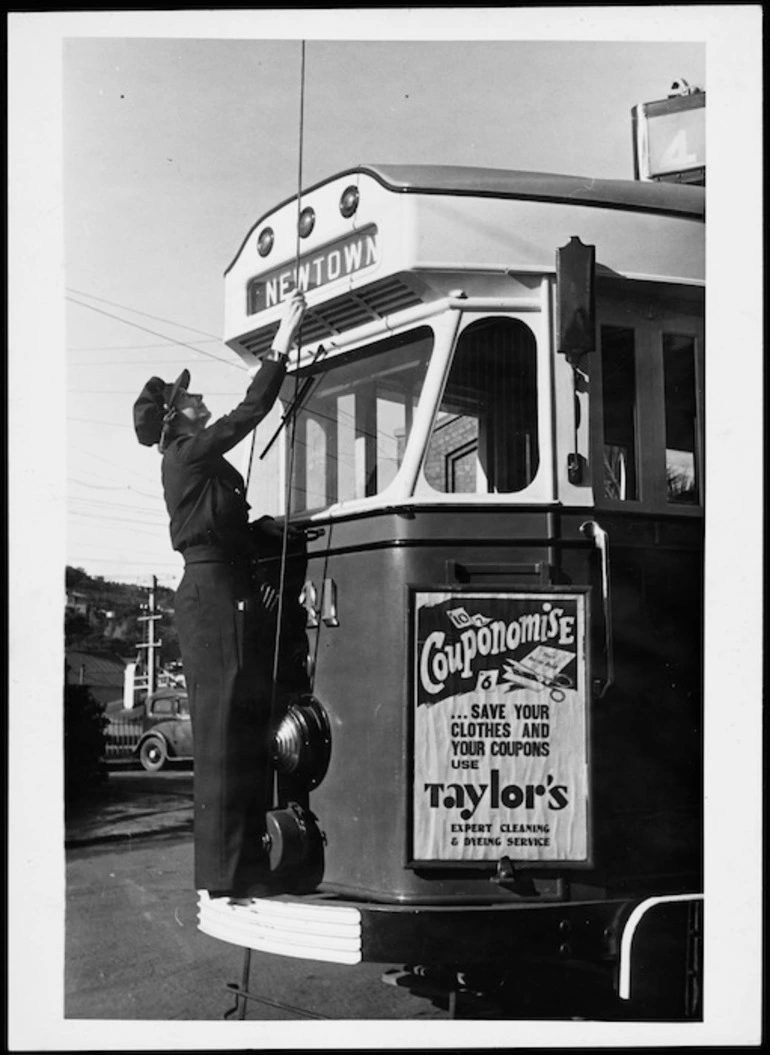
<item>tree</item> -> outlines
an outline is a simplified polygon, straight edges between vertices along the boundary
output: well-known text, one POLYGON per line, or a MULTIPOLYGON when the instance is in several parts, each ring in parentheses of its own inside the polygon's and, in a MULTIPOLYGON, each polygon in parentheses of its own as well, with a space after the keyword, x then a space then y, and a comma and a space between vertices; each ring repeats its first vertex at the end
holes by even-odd
POLYGON ((104 713, 104 707, 96 701, 87 686, 76 684, 67 684, 65 671, 64 704, 64 756, 65 802, 66 807, 72 806, 107 779, 107 768, 104 759, 106 747, 105 727, 108 723, 104 713))
POLYGON ((65 582, 67 590, 75 589, 86 580, 90 579, 85 569, 67 566, 65 574, 65 582))
POLYGON ((160 662, 163 667, 180 660, 181 654, 177 630, 172 613, 165 610, 159 623, 159 633, 162 643, 160 650, 160 662))
MULTIPOLYGON (((148 589, 136 584, 118 583, 91 576, 82 569, 69 566, 65 569, 67 590, 76 590, 84 596, 88 614, 81 614, 67 609, 64 622, 65 640, 67 648, 91 652, 111 652, 125 659, 135 657, 137 645, 144 640, 146 625, 137 621, 148 599, 148 589)), ((160 655, 161 663, 172 662, 180 656, 172 609, 174 591, 159 586, 156 591, 156 601, 163 618, 159 628, 163 642, 160 655)))

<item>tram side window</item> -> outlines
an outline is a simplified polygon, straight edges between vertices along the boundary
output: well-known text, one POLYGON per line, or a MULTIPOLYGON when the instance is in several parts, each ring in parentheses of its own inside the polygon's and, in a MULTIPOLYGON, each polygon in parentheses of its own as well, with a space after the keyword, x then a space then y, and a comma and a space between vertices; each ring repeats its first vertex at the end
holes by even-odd
POLYGON ((604 497, 622 500, 634 500, 638 498, 637 464, 636 386, 636 355, 634 329, 605 324, 601 329, 602 385, 602 401, 604 428, 603 444, 604 456, 604 497))
MULTIPOLYGON (((377 494, 391 483, 400 467, 433 345, 433 331, 424 328, 380 342, 369 348, 323 362, 313 372, 313 379, 297 418, 293 474, 292 509, 298 512, 323 508, 334 503, 377 494)), ((287 382, 281 394, 285 406, 292 399, 295 382, 287 382)))
POLYGON ((699 500, 696 469, 696 403, 695 342, 693 337, 673 334, 662 334, 664 375, 667 497, 669 502, 683 504, 696 504, 699 500))
POLYGON ((515 319, 483 319, 469 326, 461 335, 428 446, 424 466, 425 479, 434 489, 443 493, 510 493, 524 489, 534 478, 538 465, 536 347, 534 336, 528 327, 515 319))

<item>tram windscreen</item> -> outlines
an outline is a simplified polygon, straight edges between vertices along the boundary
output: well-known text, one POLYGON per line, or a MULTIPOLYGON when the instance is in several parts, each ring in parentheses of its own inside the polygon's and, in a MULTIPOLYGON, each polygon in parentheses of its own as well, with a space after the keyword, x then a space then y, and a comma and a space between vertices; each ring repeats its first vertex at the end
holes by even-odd
POLYGON ((280 396, 286 410, 299 390, 304 392, 295 427, 291 510, 298 512, 319 510, 337 502, 374 495, 383 491, 391 483, 400 467, 434 342, 433 332, 426 326, 377 343, 366 349, 325 360, 322 355, 315 365, 286 380, 280 396))
POLYGON ((472 324, 463 331, 458 343, 426 454, 424 469, 425 480, 436 491, 443 493, 511 493, 522 490, 534 479, 539 463, 536 360, 536 342, 531 330, 521 322, 506 318, 487 318, 472 324))

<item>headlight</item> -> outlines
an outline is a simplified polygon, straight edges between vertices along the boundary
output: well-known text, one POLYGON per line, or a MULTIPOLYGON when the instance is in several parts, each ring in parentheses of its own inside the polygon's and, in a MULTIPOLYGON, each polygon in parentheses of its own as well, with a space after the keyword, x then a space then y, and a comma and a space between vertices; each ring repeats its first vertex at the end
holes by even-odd
POLYGON ((277 729, 272 745, 272 755, 276 769, 305 783, 312 789, 319 784, 327 772, 331 751, 330 727, 327 716, 321 704, 312 696, 306 695, 292 703, 277 729))
POLYGON ((298 228, 300 237, 304 238, 308 237, 314 228, 316 216, 312 207, 305 207, 299 215, 298 228))
POLYGON ((259 255, 263 257, 268 255, 273 248, 274 240, 274 233, 272 228, 266 227, 261 232, 257 241, 257 247, 259 255))
POLYGON ((341 196, 339 204, 339 208, 341 213, 344 218, 349 218, 354 215, 358 207, 359 201, 359 192, 356 186, 352 185, 347 187, 341 196))

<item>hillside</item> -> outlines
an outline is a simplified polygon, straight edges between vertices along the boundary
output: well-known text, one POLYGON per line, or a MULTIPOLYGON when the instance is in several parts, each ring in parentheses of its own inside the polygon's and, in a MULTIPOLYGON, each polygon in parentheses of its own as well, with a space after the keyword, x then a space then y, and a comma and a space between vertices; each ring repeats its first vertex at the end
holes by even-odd
MULTIPOLYGON (((147 603, 148 587, 139 585, 107 581, 102 576, 92 577, 82 569, 66 566, 65 586, 68 592, 72 590, 86 594, 93 603, 102 607, 112 608, 121 607, 137 607, 147 603)), ((156 604, 162 608, 173 608, 174 591, 159 585, 156 591, 156 604)))
MULTIPOLYGON (((146 624, 138 620, 145 612, 149 597, 148 587, 138 585, 113 582, 98 576, 93 578, 83 569, 67 565, 65 579, 67 602, 65 613, 65 641, 67 648, 92 652, 109 651, 128 659, 134 658, 137 644, 145 639, 146 624)), ((179 659, 179 649, 173 614, 174 590, 158 586, 156 590, 156 610, 163 616, 156 624, 155 636, 161 640, 160 663, 165 664, 179 659)))

